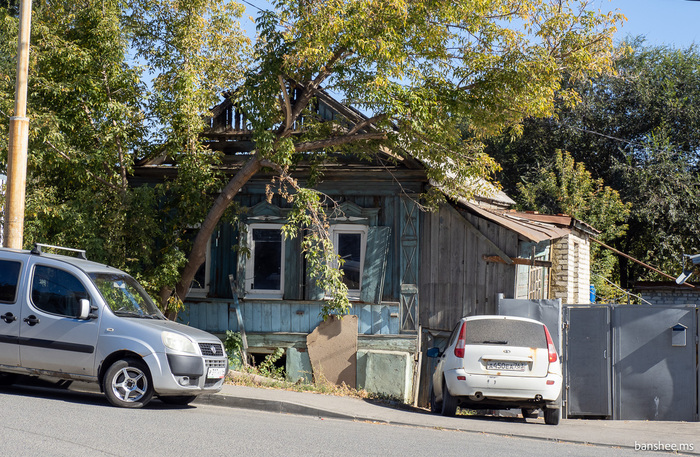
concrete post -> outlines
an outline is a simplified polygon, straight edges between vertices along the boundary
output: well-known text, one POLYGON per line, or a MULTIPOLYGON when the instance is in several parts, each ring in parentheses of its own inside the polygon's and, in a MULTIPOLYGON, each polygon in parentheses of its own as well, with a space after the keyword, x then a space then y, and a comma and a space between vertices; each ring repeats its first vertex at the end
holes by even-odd
POLYGON ((28 127, 28 120, 26 116, 29 51, 31 20, 31 0, 21 0, 17 60, 18 58, 15 99, 15 116, 10 119, 8 158, 8 168, 5 211, 4 238, 5 247, 22 249, 23 236, 27 161, 28 127))

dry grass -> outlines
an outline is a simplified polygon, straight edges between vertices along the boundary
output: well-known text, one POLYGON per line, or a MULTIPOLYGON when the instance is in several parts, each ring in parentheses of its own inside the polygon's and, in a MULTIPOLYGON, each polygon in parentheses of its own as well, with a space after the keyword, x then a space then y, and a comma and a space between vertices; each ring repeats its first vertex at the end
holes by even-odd
POLYGON ((326 395, 331 395, 358 398, 361 399, 374 399, 389 400, 386 396, 370 393, 363 389, 357 389, 349 387, 344 383, 341 385, 334 384, 323 378, 312 383, 306 383, 301 380, 297 382, 293 382, 268 378, 256 374, 237 371, 231 371, 228 376, 226 382, 229 384, 263 388, 267 388, 301 392, 308 392, 326 395))

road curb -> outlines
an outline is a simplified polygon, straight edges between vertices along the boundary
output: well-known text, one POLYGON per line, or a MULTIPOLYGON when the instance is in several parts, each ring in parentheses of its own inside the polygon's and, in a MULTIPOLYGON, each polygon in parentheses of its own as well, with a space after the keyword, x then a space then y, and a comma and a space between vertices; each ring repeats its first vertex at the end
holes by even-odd
POLYGON ((269 412, 310 416, 322 418, 379 422, 387 422, 366 418, 358 417, 354 415, 335 412, 290 402, 253 398, 246 398, 217 394, 205 394, 197 397, 191 404, 201 404, 239 408, 269 412))

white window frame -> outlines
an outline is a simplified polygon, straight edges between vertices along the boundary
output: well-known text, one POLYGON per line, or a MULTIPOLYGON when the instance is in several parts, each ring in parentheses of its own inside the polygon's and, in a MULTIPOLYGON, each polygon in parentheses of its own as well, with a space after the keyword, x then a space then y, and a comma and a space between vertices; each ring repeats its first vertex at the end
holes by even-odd
MULTIPOLYGON (((206 247, 205 256, 205 263, 204 261, 205 268, 205 282, 203 287, 194 287, 191 284, 187 294, 187 298, 205 298, 208 296, 210 289, 210 285, 211 277, 210 279, 211 257, 211 236, 207 243, 206 247)), ((192 229, 199 229, 199 225, 195 226, 197 227, 192 227, 192 229)))
POLYGON ((245 294, 246 298, 255 299, 282 299, 284 294, 285 280, 285 238, 283 233, 281 233, 282 224, 258 223, 248 224, 247 231, 247 244, 250 254, 246 259, 245 278, 245 294), (281 264, 280 273, 280 285, 279 289, 253 289, 254 277, 255 245, 253 239, 253 233, 255 229, 268 229, 266 230, 276 229, 280 231, 281 239, 280 264, 281 264))
MULTIPOLYGON (((357 224, 337 224, 331 225, 330 232, 331 238, 334 248, 334 254, 338 256, 338 236, 341 234, 361 234, 360 247, 360 261, 359 270, 360 287, 357 289, 348 289, 348 299, 352 301, 358 301, 361 299, 362 281, 364 271, 364 267, 367 242, 368 226, 357 224)), ((334 267, 338 267, 337 263, 334 267)))

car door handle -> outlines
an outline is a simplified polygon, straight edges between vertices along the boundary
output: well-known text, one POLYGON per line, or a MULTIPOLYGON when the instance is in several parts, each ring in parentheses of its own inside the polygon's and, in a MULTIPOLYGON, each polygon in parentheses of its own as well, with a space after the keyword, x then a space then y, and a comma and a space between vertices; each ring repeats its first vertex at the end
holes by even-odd
POLYGON ((13 322, 17 320, 17 317, 12 314, 11 312, 8 312, 0 316, 0 318, 4 320, 8 324, 13 322))
POLYGON ((30 326, 33 326, 39 323, 40 321, 36 316, 32 315, 31 315, 23 320, 30 326))

